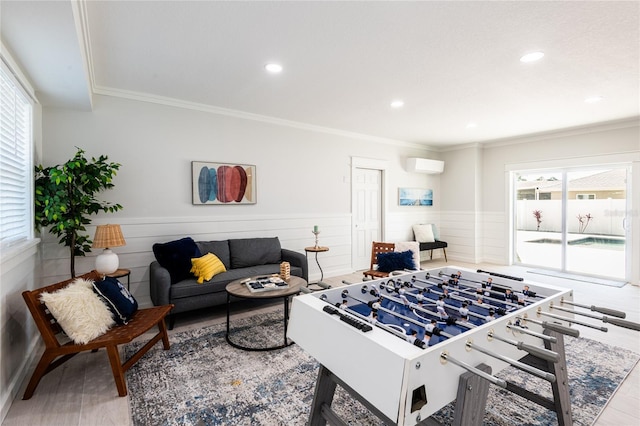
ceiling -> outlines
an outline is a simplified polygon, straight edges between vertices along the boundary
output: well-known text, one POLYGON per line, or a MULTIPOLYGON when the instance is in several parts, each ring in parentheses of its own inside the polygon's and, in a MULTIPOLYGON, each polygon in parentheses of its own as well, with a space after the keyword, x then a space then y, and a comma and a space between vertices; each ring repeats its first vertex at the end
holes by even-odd
POLYGON ((412 142, 436 147, 493 140, 637 117, 640 113, 640 1, 580 1, 560 2, 516 1, 421 2, 243 1, 1 1, 0 8, 2 41, 28 75, 43 106, 90 110, 94 94, 121 96, 246 117, 371 136, 375 139, 412 142), (546 55, 535 63, 521 63, 519 57, 537 50, 546 55), (273 60, 285 68, 280 74, 268 74, 263 66, 273 60), (600 103, 584 103, 585 97, 602 96, 600 103), (390 108, 391 100, 404 100, 403 108, 390 108))

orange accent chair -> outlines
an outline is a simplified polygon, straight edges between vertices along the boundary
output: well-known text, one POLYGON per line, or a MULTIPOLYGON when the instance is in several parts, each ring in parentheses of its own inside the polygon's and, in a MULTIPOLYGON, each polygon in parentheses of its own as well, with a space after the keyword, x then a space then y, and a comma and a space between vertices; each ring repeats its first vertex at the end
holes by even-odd
MULTIPOLYGON (((42 377, 67 361, 80 352, 90 350, 94 352, 101 348, 105 348, 109 359, 119 396, 127 396, 127 389, 124 373, 133 365, 152 347, 162 339, 164 349, 168 350, 170 346, 164 318, 171 310, 174 305, 166 305, 137 310, 130 321, 125 325, 118 325, 111 328, 104 334, 84 344, 77 344, 72 341, 61 344, 57 336, 64 331, 46 307, 40 300, 40 294, 44 292, 52 293, 66 286, 77 278, 73 278, 65 281, 30 291, 24 291, 22 295, 37 326, 45 345, 45 349, 26 388, 23 399, 27 400, 31 398, 42 377), (134 339, 150 330, 154 326, 158 326, 158 333, 126 361, 121 365, 118 345, 129 343, 134 339)), ((76 277, 91 280, 98 280, 101 276, 95 271, 76 277)))

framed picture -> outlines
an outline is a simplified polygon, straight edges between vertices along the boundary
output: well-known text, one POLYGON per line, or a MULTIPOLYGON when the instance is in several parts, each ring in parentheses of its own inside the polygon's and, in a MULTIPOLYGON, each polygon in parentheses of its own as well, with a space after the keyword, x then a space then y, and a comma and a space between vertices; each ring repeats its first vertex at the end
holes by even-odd
POLYGON ((433 189, 409 188, 399 188, 399 206, 433 206, 433 189))
POLYGON ((240 204, 255 204, 257 196, 256 191, 256 165, 235 164, 192 161, 192 201, 194 205, 217 204, 221 205, 240 204))

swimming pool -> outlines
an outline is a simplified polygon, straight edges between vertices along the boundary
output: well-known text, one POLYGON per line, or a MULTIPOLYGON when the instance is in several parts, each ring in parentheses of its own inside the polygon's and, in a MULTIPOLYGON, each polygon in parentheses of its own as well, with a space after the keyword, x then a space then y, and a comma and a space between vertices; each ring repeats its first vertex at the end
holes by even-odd
MULTIPOLYGON (((625 238, 614 238, 606 237, 591 236, 568 241, 567 245, 574 246, 586 246, 590 248, 595 248, 619 250, 624 250, 625 242, 625 238)), ((543 238, 539 239, 525 241, 529 243, 552 244, 561 244, 563 240, 550 238, 543 238)))

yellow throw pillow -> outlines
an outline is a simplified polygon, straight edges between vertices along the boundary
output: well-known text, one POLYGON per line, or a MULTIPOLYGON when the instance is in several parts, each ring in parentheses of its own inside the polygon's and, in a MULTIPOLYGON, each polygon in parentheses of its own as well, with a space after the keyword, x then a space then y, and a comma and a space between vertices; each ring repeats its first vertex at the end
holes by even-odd
POLYGON ((221 260, 217 256, 212 253, 208 253, 200 258, 194 258, 191 260, 192 264, 191 272, 197 277, 197 283, 202 284, 205 280, 208 281, 216 275, 226 271, 225 267, 221 260))

